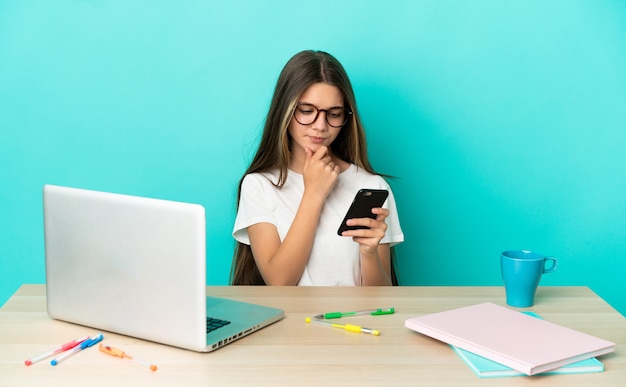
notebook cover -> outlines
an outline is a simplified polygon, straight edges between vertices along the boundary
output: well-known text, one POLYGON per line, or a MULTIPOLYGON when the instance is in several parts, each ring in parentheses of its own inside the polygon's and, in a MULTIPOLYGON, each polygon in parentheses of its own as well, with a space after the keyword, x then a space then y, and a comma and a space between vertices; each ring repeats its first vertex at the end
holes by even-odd
MULTIPOLYGON (((487 378, 521 376, 526 374, 517 371, 511 368, 496 362, 490 360, 470 352, 451 345, 451 347, 476 375, 482 378, 487 378)), ((573 363, 542 373, 539 375, 560 374, 595 373, 604 371, 604 364, 595 358, 591 358, 573 363)))
POLYGON ((539 374, 569 364, 614 351, 615 344, 611 342, 546 321, 520 313, 502 306, 487 302, 457 309, 407 319, 404 325, 408 328, 512 368, 527 375, 539 374))
MULTIPOLYGON (((451 347, 476 375, 482 378, 506 377, 515 376, 526 375, 506 366, 457 347, 450 345, 451 347)), ((595 358, 592 358, 566 365, 539 375, 560 374, 593 373, 604 371, 604 364, 595 358)), ((523 311, 522 313, 532 316, 536 318, 542 318, 532 311, 523 311)))

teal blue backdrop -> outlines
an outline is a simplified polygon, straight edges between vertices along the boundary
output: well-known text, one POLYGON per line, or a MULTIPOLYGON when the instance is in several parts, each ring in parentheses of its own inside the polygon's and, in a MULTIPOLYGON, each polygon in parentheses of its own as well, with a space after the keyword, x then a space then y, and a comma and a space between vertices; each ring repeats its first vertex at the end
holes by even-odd
POLYGON ((23 283, 45 282, 41 188, 48 183, 204 204, 207 210, 208 284, 227 285, 233 248, 231 229, 235 213, 236 185, 255 148, 278 73, 290 56, 303 49, 322 49, 335 55, 349 71, 366 127, 372 162, 378 171, 396 176, 391 183, 397 198, 406 240, 398 249, 400 280, 403 285, 500 285, 499 254, 504 249, 532 249, 560 258, 560 269, 542 279, 542 285, 588 285, 624 314, 626 310, 626 237, 626 3, 618 0, 488 1, 266 1, 0 0, 0 305, 23 283))

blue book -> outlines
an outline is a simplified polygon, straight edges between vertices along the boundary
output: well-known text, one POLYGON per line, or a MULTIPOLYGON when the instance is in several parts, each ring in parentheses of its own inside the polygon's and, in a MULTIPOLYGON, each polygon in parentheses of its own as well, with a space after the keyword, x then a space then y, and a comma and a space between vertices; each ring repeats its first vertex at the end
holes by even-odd
MULTIPOLYGON (((527 375, 501 364, 457 347, 451 345, 452 348, 459 356, 470 368, 476 375, 482 378, 488 378, 514 376, 527 376, 527 375)), ((561 374, 591 373, 604 371, 604 364, 595 358, 590 358, 585 360, 566 365, 538 375, 561 374)), ((522 312, 530 315, 534 317, 540 318, 536 313, 530 312, 522 312)))

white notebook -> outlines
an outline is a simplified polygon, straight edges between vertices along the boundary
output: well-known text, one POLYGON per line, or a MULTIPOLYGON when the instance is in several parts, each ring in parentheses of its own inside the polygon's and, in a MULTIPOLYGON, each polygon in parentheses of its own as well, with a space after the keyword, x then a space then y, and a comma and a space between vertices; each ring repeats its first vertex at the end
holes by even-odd
POLYGON ((608 353, 614 350, 614 343, 506 308, 492 303, 484 303, 412 318, 405 321, 405 327, 502 364, 528 375, 532 375, 548 371, 575 362, 608 353))

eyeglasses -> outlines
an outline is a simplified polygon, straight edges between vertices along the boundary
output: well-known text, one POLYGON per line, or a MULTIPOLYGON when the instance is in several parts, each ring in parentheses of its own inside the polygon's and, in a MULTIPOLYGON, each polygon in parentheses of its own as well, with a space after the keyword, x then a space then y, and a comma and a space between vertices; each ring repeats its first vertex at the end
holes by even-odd
POLYGON ((352 111, 344 107, 332 107, 328 109, 320 109, 313 105, 309 104, 298 104, 295 109, 294 116, 297 122, 303 125, 310 125, 316 121, 320 112, 324 112, 325 114, 326 121, 331 127, 339 128, 346 124, 349 118, 352 114, 352 111))

